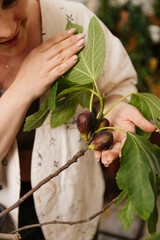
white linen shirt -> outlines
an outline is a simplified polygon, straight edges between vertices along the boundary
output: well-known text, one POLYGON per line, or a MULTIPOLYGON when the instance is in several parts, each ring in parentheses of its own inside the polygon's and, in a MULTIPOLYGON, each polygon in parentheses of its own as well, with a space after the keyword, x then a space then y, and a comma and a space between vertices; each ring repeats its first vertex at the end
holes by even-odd
MULTIPOLYGON (((34 194, 34 199, 37 215, 40 222, 46 222, 54 220, 71 221, 75 221, 83 219, 90 216, 101 209, 103 205, 104 183, 100 165, 94 158, 93 152, 90 150, 74 164, 44 185, 34 194)), ((50 129, 50 114, 47 118, 42 126, 36 130, 32 156, 31 173, 31 183, 33 187, 50 174, 54 172, 72 158, 75 153, 80 150, 85 143, 80 136, 76 126, 76 116, 84 110, 79 105, 73 118, 65 124, 54 129, 50 129)), ((136 77, 136 73, 127 54, 119 40, 111 34, 101 21, 100 24, 103 27, 106 39, 106 59, 104 68, 98 80, 100 91, 108 95, 117 94, 126 95, 131 92, 135 92, 136 77)), ((91 18, 94 14, 82 4, 68 1, 40 0, 41 10, 42 24, 43 42, 55 35, 65 30, 67 20, 84 26, 84 30, 87 34, 88 25, 91 18)), ((16 139, 6 157, 2 162, 0 168, 0 183, 1 187, 0 196, 0 203, 7 208, 19 199, 20 191, 20 177, 19 158, 16 139)), ((95 233, 98 221, 98 217, 90 222, 71 226, 60 224, 43 226, 42 229, 46 240, 92 240, 95 233)), ((9 215, 8 223, 4 228, 8 232, 18 227, 18 209, 14 209, 9 215)), ((42 103, 48 96, 48 91, 41 98, 42 103)))

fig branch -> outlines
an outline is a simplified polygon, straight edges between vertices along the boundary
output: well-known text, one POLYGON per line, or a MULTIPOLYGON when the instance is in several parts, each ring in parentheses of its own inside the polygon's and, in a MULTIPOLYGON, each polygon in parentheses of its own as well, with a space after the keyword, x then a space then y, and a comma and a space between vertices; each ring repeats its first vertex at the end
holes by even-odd
MULTIPOLYGON (((43 185, 49 181, 53 178, 57 176, 63 171, 68 168, 71 164, 75 163, 82 156, 83 156, 88 149, 95 149, 92 144, 92 148, 88 146, 92 142, 94 134, 92 134, 89 139, 88 145, 81 149, 81 150, 74 155, 72 159, 68 160, 67 163, 60 168, 55 172, 51 174, 38 183, 37 185, 23 196, 16 202, 8 208, 1 212, 0 214, 0 218, 19 206, 26 199, 36 191, 43 185)), ((86 113, 78 116, 77 121, 77 126, 82 136, 85 140, 88 140, 88 135, 92 130, 95 125, 96 121, 96 119, 93 113, 89 111, 89 114, 86 113), (78 127, 78 123, 79 121, 79 125, 78 127)), ((100 146, 100 150, 104 149, 102 150, 108 149, 110 148, 113 142, 113 137, 111 133, 112 132, 107 133, 107 134, 102 131, 102 134, 99 135, 103 135, 105 135, 100 137, 100 140, 103 139, 102 145, 105 145, 105 147, 100 146)), ((101 103, 101 112, 103 111, 103 107, 104 107, 103 103, 104 99, 104 94, 102 98, 99 92, 99 90, 97 94, 93 89, 92 93, 96 95, 98 94, 101 103)), ((94 141, 97 141, 98 146, 99 145, 99 136, 97 138, 95 137, 94 141)), ((103 125, 103 127, 108 127, 109 130, 108 122, 103 125)), ((125 98, 125 97, 121 99, 116 103, 117 104, 125 98)), ((103 122, 104 121, 102 117, 101 122, 103 122)), ((110 129, 114 129, 112 128, 110 127, 110 129)), ((98 88, 97 86, 96 91, 98 88)), ((129 96, 128 94, 126 97, 129 96)), ((99 126, 101 126, 100 123, 99 126)))
MULTIPOLYGON (((87 146, 84 147, 73 156, 72 159, 68 160, 66 164, 65 164, 56 171, 45 178, 41 181, 34 187, 24 195, 16 202, 8 208, 1 212, 0 214, 0 218, 5 215, 11 211, 16 208, 23 202, 31 195, 36 191, 43 185, 52 179, 57 176, 63 171, 67 169, 71 164, 76 163, 79 158, 85 154, 85 153, 88 149, 88 143, 87 146)), ((92 140, 92 137, 89 141, 89 144, 92 140)))
POLYGON ((41 227, 45 225, 54 224, 62 224, 73 225, 85 223, 90 221, 99 216, 107 210, 110 206, 114 204, 119 197, 121 195, 118 195, 118 196, 114 198, 111 202, 107 203, 106 206, 99 211, 87 218, 81 220, 75 221, 58 221, 56 220, 43 223, 28 225, 17 229, 11 232, 11 234, 13 234, 21 231, 24 230, 37 227, 41 227))

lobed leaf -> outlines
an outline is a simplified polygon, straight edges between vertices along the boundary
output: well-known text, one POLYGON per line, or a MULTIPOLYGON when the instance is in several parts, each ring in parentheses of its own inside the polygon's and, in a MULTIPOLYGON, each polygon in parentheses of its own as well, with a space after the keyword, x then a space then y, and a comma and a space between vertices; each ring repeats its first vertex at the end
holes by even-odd
POLYGON ((124 190, 128 190, 129 195, 133 205, 138 212, 142 219, 147 220, 152 212, 154 208, 155 202, 155 198, 151 184, 150 179, 150 173, 151 171, 154 175, 160 172, 160 148, 157 146, 150 143, 149 140, 144 137, 135 134, 127 131, 127 138, 125 143, 122 149, 121 166, 117 174, 117 181, 119 188, 124 190))
POLYGON ((64 73, 64 77, 68 80, 78 84, 86 84, 95 81, 99 76, 103 68, 105 60, 105 39, 103 30, 100 25, 96 17, 92 17, 89 24, 88 31, 88 47, 83 48, 78 55, 79 56, 79 60, 77 64, 69 71, 65 74, 64 73))

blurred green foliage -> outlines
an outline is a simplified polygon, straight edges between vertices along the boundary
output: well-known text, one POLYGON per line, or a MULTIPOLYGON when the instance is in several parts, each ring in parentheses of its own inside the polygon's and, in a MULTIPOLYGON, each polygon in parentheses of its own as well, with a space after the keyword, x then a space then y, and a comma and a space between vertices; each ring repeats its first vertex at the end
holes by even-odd
POLYGON ((160 18, 160 0, 155 0, 153 4, 154 13, 156 17, 160 18))
MULTIPOLYGON (((125 47, 129 55, 138 74, 138 84, 137 86, 140 92, 150 92, 149 86, 146 79, 151 78, 156 84, 158 74, 160 71, 160 42, 156 43, 152 40, 149 29, 150 21, 149 17, 145 14, 143 10, 142 5, 134 5, 129 1, 122 5, 111 5, 111 0, 101 0, 101 3, 97 13, 98 16, 111 31, 113 34, 119 38, 125 47)), ((153 7, 154 13, 155 16, 160 18, 160 0, 155 0, 153 7)))

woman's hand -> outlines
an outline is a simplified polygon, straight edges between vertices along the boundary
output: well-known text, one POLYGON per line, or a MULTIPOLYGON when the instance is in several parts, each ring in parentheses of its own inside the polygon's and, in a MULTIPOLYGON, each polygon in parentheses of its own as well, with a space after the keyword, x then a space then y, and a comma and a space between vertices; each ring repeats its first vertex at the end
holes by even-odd
POLYGON ((0 161, 6 155, 17 134, 26 114, 27 111, 32 101, 41 96, 52 84, 59 77, 67 71, 76 63, 78 59, 76 53, 82 49, 84 44, 84 40, 85 34, 74 35, 74 30, 70 30, 62 33, 53 37, 49 40, 43 43, 31 51, 25 59, 21 66, 17 75, 13 83, 12 84, 3 95, 0 100, 0 111, 4 113, 0 115, 0 140, 2 144, 0 146, 0 161), (9 132, 5 130, 9 128, 9 132))
POLYGON ((17 75, 12 87, 16 87, 16 92, 22 95, 27 98, 31 102, 45 92, 49 87, 55 80, 66 72, 77 62, 78 58, 76 54, 78 52, 83 48, 84 44, 84 39, 85 35, 84 33, 76 35, 74 35, 75 29, 71 29, 55 36, 50 39, 42 44, 31 51, 24 61, 17 75))
MULTIPOLYGON (((126 130, 126 131, 135 132, 136 125, 137 126, 147 132, 153 132, 156 130, 155 126, 145 119, 138 109, 131 105, 130 105, 126 102, 121 102, 111 110, 106 116, 110 123, 110 126, 117 127, 126 130)), ((113 130, 114 143, 112 148, 106 151, 101 152, 99 151, 95 151, 95 156, 98 161, 101 157, 102 164, 103 163, 107 168, 111 162, 115 159, 121 156, 121 150, 126 138, 126 134, 123 132, 119 130, 113 130)))

